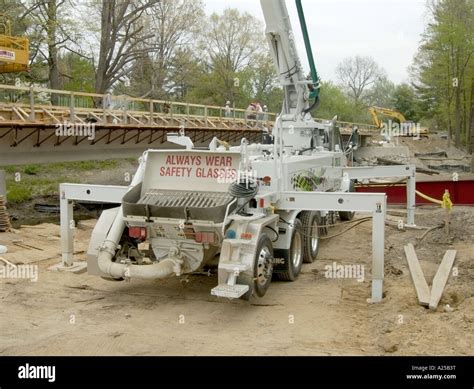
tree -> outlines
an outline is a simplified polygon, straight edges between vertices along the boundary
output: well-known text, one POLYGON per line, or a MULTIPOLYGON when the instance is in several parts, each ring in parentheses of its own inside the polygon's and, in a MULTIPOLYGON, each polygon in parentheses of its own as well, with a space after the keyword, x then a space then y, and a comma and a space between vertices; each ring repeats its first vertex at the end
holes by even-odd
POLYGON ((393 108, 393 104, 394 94, 396 88, 394 83, 390 81, 387 77, 383 76, 375 81, 371 88, 367 90, 366 96, 364 99, 365 103, 370 106, 378 106, 382 107, 393 108))
POLYGON ((151 22, 144 28, 154 35, 151 40, 152 50, 140 57, 132 64, 130 72, 130 88, 126 88, 125 93, 136 96, 162 99, 171 94, 177 93, 178 84, 181 89, 187 78, 192 78, 195 65, 193 43, 204 18, 203 4, 201 0, 161 0, 147 11, 151 22))
POLYGON ((364 117, 365 113, 355 107, 352 101, 349 100, 347 96, 340 87, 329 81, 321 83, 321 101, 320 105, 313 115, 323 119, 329 119, 337 115, 339 120, 344 121, 354 121, 352 122, 360 121, 361 117, 364 117))
POLYGON ((256 54, 255 64, 252 70, 251 81, 253 85, 253 94, 256 100, 262 103, 262 105, 267 105, 268 109, 273 112, 278 112, 282 109, 283 91, 279 83, 271 56, 268 50, 266 52, 256 54))
POLYGON ((345 59, 336 67, 336 72, 341 85, 349 90, 349 94, 356 105, 359 105, 365 96, 365 94, 370 86, 385 76, 385 71, 377 65, 377 63, 370 57, 355 56, 355 57, 345 59))
POLYGON ((186 46, 177 49, 172 60, 169 65, 168 72, 168 78, 169 80, 166 91, 168 95, 180 100, 184 100, 188 99, 189 93, 198 85, 198 81, 203 73, 203 68, 195 52, 192 48, 186 46))
POLYGON ((129 73, 131 65, 138 59, 143 57, 154 49, 152 42, 154 34, 145 30, 145 24, 150 21, 147 17, 147 11, 153 6, 157 4, 159 0, 148 0, 143 2, 136 0, 131 1, 111 0, 102 0, 100 6, 101 23, 100 40, 100 45, 96 73, 95 89, 96 93, 104 94, 110 88, 118 81, 122 79, 129 73))
POLYGON ((392 96, 393 102, 393 108, 397 111, 401 113, 409 120, 414 122, 418 122, 421 118, 418 98, 414 89, 411 85, 404 83, 396 86, 392 96))
MULTIPOLYGON (((72 0, 33 0, 33 1, 21 3, 24 11, 20 18, 23 21, 29 20, 28 26, 26 32, 30 39, 31 63, 41 66, 44 60, 47 63, 48 73, 46 78, 51 89, 62 89, 63 85, 63 78, 61 73, 59 64, 61 52, 67 50, 71 52, 75 52, 80 55, 77 51, 77 44, 80 40, 79 35, 75 29, 74 19, 70 10, 74 8, 74 4, 72 0)), ((53 104, 57 103, 58 96, 52 94, 51 99, 53 104)))
MULTIPOLYGON (((222 104, 228 100, 236 103, 245 95, 252 95, 252 69, 257 62, 261 53, 268 50, 263 31, 263 27, 260 21, 248 13, 241 13, 237 10, 228 8, 220 15, 214 12, 209 18, 204 29, 205 33, 201 36, 199 48, 205 53, 203 60, 208 78, 206 84, 212 87, 217 94, 214 98, 222 104), (211 85, 211 81, 218 84, 211 85)), ((246 104, 245 100, 239 103, 246 104)))
POLYGON ((62 83, 64 89, 70 91, 77 91, 93 93, 95 84, 95 70, 92 61, 84 58, 81 56, 74 53, 67 53, 64 55, 59 57, 59 65, 63 80, 62 83))
POLYGON ((414 62, 412 72, 416 80, 416 88, 423 100, 424 105, 427 109, 427 115, 448 129, 448 137, 450 141, 454 131, 455 146, 460 147, 465 143, 471 152, 472 121, 474 85, 473 81, 474 73, 474 0, 440 0, 429 3, 430 22, 425 30, 422 43, 414 62))

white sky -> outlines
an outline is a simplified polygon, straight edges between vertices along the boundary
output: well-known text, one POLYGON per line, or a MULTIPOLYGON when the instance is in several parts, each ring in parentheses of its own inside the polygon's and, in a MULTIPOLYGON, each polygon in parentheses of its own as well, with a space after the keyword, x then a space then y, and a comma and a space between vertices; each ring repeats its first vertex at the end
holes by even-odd
MULTIPOLYGON (((346 57, 358 55, 373 57, 376 62, 385 69, 390 79, 396 83, 407 81, 409 77, 407 69, 411 64, 427 20, 426 15, 425 0, 302 0, 317 69, 321 79, 336 81, 335 68, 346 57)), ((207 14, 214 12, 220 13, 226 8, 236 8, 243 12, 247 11, 261 20, 263 25, 264 20, 259 0, 204 0, 207 14)), ((294 0, 286 0, 295 35, 299 43, 298 48, 300 57, 303 63, 307 63, 305 51, 294 0)))

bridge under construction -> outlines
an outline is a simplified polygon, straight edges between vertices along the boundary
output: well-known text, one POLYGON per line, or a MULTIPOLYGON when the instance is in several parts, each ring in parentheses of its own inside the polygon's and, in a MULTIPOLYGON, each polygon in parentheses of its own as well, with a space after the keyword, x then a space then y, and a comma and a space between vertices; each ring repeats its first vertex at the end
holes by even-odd
MULTIPOLYGON (((272 130, 276 115, 268 112, 257 114, 250 120, 245 109, 220 107, 169 101, 133 98, 128 96, 115 96, 20 86, 0 85, 0 165, 96 159, 102 159, 139 156, 146 149, 171 147, 166 140, 166 135, 170 133, 184 131, 193 141, 196 146, 206 146, 214 136, 231 144, 237 144, 244 137, 253 142, 260 142, 264 129, 272 130)), ((375 126, 360 124, 362 135, 367 135, 375 130, 375 126)), ((341 128, 348 127, 350 123, 338 122, 341 128)))

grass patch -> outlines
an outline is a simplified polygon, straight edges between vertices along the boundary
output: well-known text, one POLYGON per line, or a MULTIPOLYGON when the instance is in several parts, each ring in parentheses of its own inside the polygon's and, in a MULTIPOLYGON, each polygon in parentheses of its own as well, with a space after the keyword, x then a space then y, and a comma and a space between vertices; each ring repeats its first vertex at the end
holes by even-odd
POLYGON ((34 176, 25 176, 19 182, 12 179, 7 179, 7 198, 9 202, 19 203, 31 200, 32 198, 53 195, 59 195, 59 185, 64 182, 75 183, 79 183, 78 179, 61 176, 50 178, 46 178, 34 176))
POLYGON ((32 191, 29 186, 20 184, 15 182, 11 182, 8 184, 7 195, 7 201, 13 203, 19 203, 31 200, 33 197, 32 191))
POLYGON ((0 170, 4 170, 7 174, 14 174, 19 171, 18 167, 9 165, 11 166, 0 167, 0 170))
POLYGON ((118 165, 118 160, 105 160, 103 161, 84 161, 68 162, 64 162, 54 163, 46 165, 47 171, 70 170, 82 171, 97 170, 108 170, 116 168, 118 165))
MULTIPOLYGON (((79 183, 84 182, 85 172, 96 172, 112 170, 120 167, 124 160, 105 160, 103 161, 88 161, 66 162, 43 164, 30 164, 21 166, 11 165, 0 168, 1 170, 5 170, 7 178, 7 198, 9 202, 16 203, 20 203, 28 201, 37 197, 59 194, 59 187, 60 183, 79 183)), ((91 174, 86 175, 91 176, 91 174)))
MULTIPOLYGON (((109 170, 117 168, 119 165, 119 160, 105 160, 101 161, 85 161, 63 162, 44 164, 30 164, 22 166, 11 165, 0 167, 0 170, 4 170, 8 174, 14 175, 16 173, 20 173, 30 175, 37 175, 41 173, 56 173, 59 171, 70 170, 79 171, 102 170, 109 170)), ((125 160, 128 162, 136 162, 136 160, 131 158, 125 160)))
POLYGON ((36 175, 41 171, 41 167, 38 165, 26 165, 23 169, 24 173, 30 175, 36 175))

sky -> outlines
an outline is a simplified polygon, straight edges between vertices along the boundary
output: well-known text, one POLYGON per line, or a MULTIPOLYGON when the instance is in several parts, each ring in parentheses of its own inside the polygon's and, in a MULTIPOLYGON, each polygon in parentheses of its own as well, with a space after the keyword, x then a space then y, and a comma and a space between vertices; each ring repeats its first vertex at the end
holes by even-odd
MULTIPOLYGON (((318 73, 323 80, 337 81, 335 69, 344 58, 357 55, 370 56, 385 70, 390 80, 396 83, 409 81, 408 67, 411 65, 427 21, 426 0, 302 0, 303 6, 318 73)), ((203 0, 208 14, 215 12, 220 13, 226 8, 236 8, 243 12, 249 12, 264 23, 264 19, 259 0, 203 0)), ((307 60, 294 0, 287 0, 286 2, 298 46, 299 55, 308 72, 307 60)))

